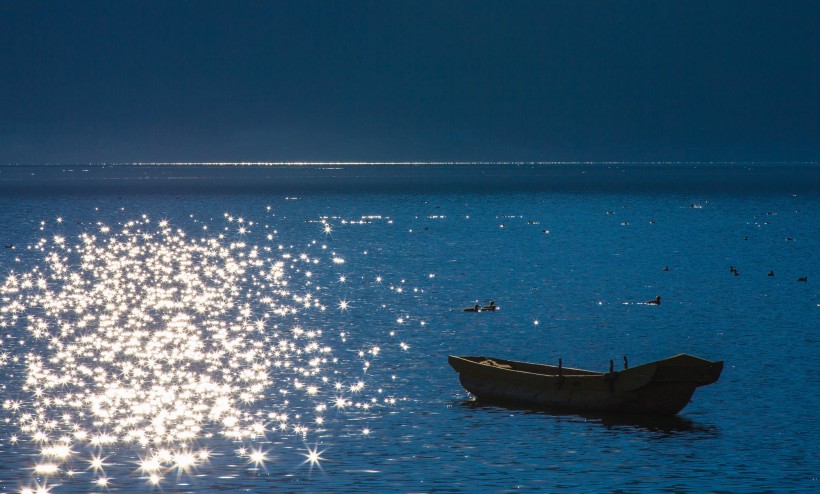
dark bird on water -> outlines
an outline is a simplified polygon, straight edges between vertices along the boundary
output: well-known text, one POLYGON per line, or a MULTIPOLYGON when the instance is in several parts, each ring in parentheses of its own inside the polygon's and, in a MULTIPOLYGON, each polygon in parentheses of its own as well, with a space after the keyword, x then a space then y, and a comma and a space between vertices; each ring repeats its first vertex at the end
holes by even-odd
POLYGON ((796 281, 803 282, 807 282, 807 277, 803 276, 805 277, 801 277, 796 281))
POLYGON ((646 304, 651 305, 660 305, 661 303, 661 298, 658 294, 655 299, 647 301, 646 304))

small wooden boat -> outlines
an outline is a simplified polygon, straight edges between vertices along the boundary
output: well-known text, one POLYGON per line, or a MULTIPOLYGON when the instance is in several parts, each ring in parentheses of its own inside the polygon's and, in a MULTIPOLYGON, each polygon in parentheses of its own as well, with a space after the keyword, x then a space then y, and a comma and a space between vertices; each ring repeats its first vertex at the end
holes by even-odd
POLYGON ((696 388, 717 382, 723 368, 723 361, 712 362, 689 355, 683 354, 669 358, 614 372, 610 361, 610 372, 598 372, 558 366, 522 362, 477 356, 448 356, 449 363, 458 372, 462 386, 480 400, 526 405, 539 408, 566 411, 660 415, 675 415, 688 404, 696 388))

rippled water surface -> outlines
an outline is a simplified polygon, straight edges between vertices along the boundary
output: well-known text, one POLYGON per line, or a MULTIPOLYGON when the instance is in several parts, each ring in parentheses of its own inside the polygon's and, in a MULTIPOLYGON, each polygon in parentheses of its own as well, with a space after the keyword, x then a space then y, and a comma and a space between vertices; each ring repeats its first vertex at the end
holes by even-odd
POLYGON ((818 324, 820 311, 820 176, 816 166, 408 166, 214 167, 73 165, 40 167, 0 167, 0 402, 0 492, 289 492, 293 491, 370 492, 805 492, 817 490, 820 468, 818 324), (561 415, 477 403, 462 389, 446 355, 483 355, 603 370, 626 354, 633 366, 679 353, 726 362, 720 381, 696 392, 691 403, 674 419, 561 415), (495 300, 500 311, 466 314, 462 308, 495 300), (660 307, 641 303, 661 294, 660 307))

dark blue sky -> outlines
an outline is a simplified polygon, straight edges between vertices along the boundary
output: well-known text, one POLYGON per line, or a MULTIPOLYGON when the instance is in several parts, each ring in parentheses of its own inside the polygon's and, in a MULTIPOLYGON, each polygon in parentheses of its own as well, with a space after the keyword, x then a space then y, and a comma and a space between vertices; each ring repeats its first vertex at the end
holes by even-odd
POLYGON ((470 1, 164 2, 47 2, 7 0, 0 2, 0 163, 175 161, 493 161, 660 160, 815 161, 820 159, 820 1, 470 1))

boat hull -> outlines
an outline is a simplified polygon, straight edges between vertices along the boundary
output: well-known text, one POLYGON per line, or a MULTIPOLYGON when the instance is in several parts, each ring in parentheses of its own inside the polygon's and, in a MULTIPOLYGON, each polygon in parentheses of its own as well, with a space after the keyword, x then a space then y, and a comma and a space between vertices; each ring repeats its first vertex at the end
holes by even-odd
POLYGON ((578 369, 562 369, 552 366, 481 357, 450 357, 449 362, 458 373, 463 387, 480 400, 528 406, 559 411, 661 415, 674 415, 685 407, 698 387, 716 382, 722 370, 723 362, 711 362, 687 355, 679 356, 617 372, 600 373, 578 369), (489 361, 496 365, 483 363, 489 361))

